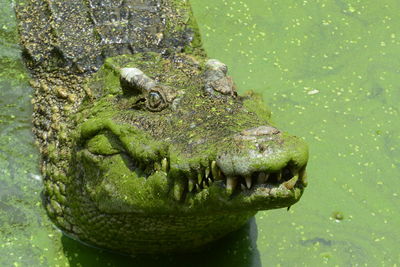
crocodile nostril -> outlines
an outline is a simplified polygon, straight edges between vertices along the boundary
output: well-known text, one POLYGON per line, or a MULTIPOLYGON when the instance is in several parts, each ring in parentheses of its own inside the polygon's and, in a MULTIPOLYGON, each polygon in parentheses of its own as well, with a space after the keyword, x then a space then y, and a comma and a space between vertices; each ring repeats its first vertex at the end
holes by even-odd
POLYGON ((254 128, 243 130, 241 133, 242 136, 255 136, 270 135, 277 134, 281 132, 276 128, 271 126, 260 126, 254 128))
POLYGON ((267 148, 267 145, 263 144, 259 144, 258 147, 260 153, 262 153, 267 150, 268 146, 267 148))

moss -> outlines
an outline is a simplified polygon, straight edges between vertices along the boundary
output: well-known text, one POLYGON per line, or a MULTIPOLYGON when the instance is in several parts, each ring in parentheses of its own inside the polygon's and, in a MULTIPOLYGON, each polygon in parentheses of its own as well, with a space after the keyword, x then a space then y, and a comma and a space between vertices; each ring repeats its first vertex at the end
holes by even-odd
POLYGON ((100 134, 89 140, 87 144, 87 147, 90 152, 94 154, 109 155, 115 154, 119 152, 122 149, 120 145, 111 134, 105 133, 104 134, 100 134))
MULTIPOLYGON (((226 96, 217 94, 213 97, 204 94, 204 64, 206 60, 198 29, 188 1, 173 0, 165 2, 161 9, 162 14, 153 14, 148 16, 167 17, 167 25, 158 25, 156 34, 161 36, 160 44, 154 47, 152 37, 139 37, 128 44, 102 44, 97 25, 90 25, 88 2, 72 2, 26 1, 27 5, 18 11, 23 22, 21 27, 27 63, 39 77, 35 85, 38 89, 36 107, 46 110, 51 104, 53 113, 46 117, 37 111, 35 123, 43 123, 42 142, 44 161, 46 209, 60 228, 86 241, 114 249, 128 251, 187 248, 203 244, 238 228, 259 209, 269 209, 293 204, 301 197, 302 190, 297 188, 291 191, 280 188, 274 198, 262 191, 246 194, 229 195, 224 180, 218 180, 213 183, 203 181, 202 190, 198 193, 188 192, 188 179, 200 182, 210 163, 220 157, 226 158, 220 165, 234 165, 235 174, 246 171, 277 170, 295 158, 301 165, 306 159, 305 146, 298 140, 284 134, 265 143, 272 150, 271 155, 262 159, 250 156, 259 153, 254 142, 236 140, 241 131, 261 125, 270 125, 270 113, 260 99, 255 96, 246 98, 226 96), (158 112, 151 111, 137 101, 147 102, 146 93, 135 96, 123 94, 120 84, 120 69, 124 67, 137 67, 160 84, 175 91, 177 102, 158 112), (163 54, 151 52, 107 58, 99 71, 93 73, 107 55, 128 51, 127 46, 134 51, 155 51, 163 54), (49 138, 44 130, 49 119, 57 121, 52 127, 58 132, 49 138), (88 93, 77 113, 83 95, 83 91, 88 93), (63 88, 56 97, 54 88, 63 88), (77 12, 69 12, 76 7, 83 7, 77 12), (85 29, 77 36, 75 29, 85 29), (44 27, 41 21, 50 21, 44 27), (81 83, 86 76, 86 85, 81 83), (68 27, 72 23, 78 27, 68 27)), ((117 34, 116 25, 110 25, 109 29, 117 34)))
POLYGON ((271 117, 271 112, 269 108, 265 104, 261 95, 251 91, 247 92, 244 100, 243 103, 244 108, 250 112, 254 113, 256 117, 270 123, 271 117))
POLYGON ((172 200, 168 201, 168 183, 165 172, 152 172, 147 176, 136 164, 136 162, 129 162, 131 158, 122 153, 116 154, 109 156, 98 158, 84 151, 78 153, 78 158, 81 163, 78 165, 83 167, 87 172, 85 178, 87 185, 87 189, 89 193, 103 212, 131 212, 166 213, 166 206, 173 207, 174 204, 172 200))
MULTIPOLYGON (((88 86, 104 85, 103 96, 95 101, 88 100, 77 122, 93 117, 80 125, 80 134, 76 137, 83 149, 87 149, 94 154, 109 155, 120 153, 127 153, 143 171, 139 176, 150 177, 153 168, 159 168, 162 159, 167 157, 170 167, 167 186, 170 198, 180 199, 187 186, 188 178, 197 179, 197 174, 207 168, 210 162, 222 154, 235 164, 230 167, 221 161, 220 166, 225 173, 264 171, 278 171, 289 163, 300 166, 307 161, 307 149, 302 141, 284 133, 264 144, 273 152, 268 157, 249 158, 249 151, 259 151, 252 141, 238 141, 232 138, 243 130, 262 125, 270 125, 270 112, 265 106, 260 96, 253 94, 237 98, 223 97, 215 98, 205 97, 202 91, 204 63, 205 59, 180 55, 170 58, 163 58, 157 53, 140 53, 132 56, 120 56, 107 59, 106 63, 100 71, 91 78, 96 82, 88 81, 88 86), (180 98, 179 107, 175 110, 168 108, 160 112, 153 112, 143 109, 131 109, 132 105, 140 96, 126 96, 121 94, 118 74, 121 67, 137 67, 154 80, 176 89, 180 98), (240 146, 239 150, 231 149, 240 146)), ((217 193, 218 188, 211 188, 197 197, 209 199, 205 203, 213 202, 210 209, 217 204, 219 197, 213 199, 212 195, 230 197, 222 190, 217 193)), ((194 205, 200 205, 200 201, 195 201, 187 204, 195 211, 194 205)), ((137 191, 140 186, 132 184, 131 192, 137 191)), ((164 206, 167 211, 169 204, 164 206)))

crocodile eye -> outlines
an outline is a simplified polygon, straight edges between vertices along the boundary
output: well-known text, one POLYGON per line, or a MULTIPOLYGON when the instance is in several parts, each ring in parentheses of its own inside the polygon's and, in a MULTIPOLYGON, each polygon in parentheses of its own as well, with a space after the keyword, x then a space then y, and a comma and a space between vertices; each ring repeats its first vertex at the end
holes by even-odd
POLYGON ((151 92, 150 91, 148 98, 148 105, 153 109, 157 109, 162 105, 164 101, 162 97, 159 92, 153 92, 155 91, 151 92))
POLYGON ((175 99, 176 95, 175 91, 170 88, 167 86, 155 86, 153 89, 149 90, 148 94, 146 94, 146 108, 150 111, 154 112, 158 112, 163 110, 168 107, 171 102, 175 99))
POLYGON ((151 92, 149 95, 149 103, 151 106, 152 107, 156 108, 161 104, 162 100, 162 99, 159 93, 157 92, 151 92))

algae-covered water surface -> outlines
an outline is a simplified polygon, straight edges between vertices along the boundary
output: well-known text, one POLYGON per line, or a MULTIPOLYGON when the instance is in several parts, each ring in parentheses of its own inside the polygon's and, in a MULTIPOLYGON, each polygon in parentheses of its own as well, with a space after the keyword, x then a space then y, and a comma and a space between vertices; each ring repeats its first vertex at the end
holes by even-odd
POLYGON ((219 59, 227 64, 241 92, 249 89, 262 93, 273 113, 274 122, 281 128, 304 138, 310 146, 310 159, 308 168, 309 184, 302 199, 289 210, 277 210, 261 212, 240 231, 208 247, 202 252, 189 255, 148 257, 125 257, 87 247, 62 235, 50 222, 41 206, 40 196, 41 186, 37 152, 31 132, 31 89, 21 60, 12 0, 0 0, 0 266, 258 266, 400 266, 400 260, 400 191, 400 125, 399 121, 400 81, 400 2, 393 0, 338 0, 334 1, 260 0, 235 1, 219 0, 191 0, 192 5, 202 33, 204 44, 210 57, 219 59))

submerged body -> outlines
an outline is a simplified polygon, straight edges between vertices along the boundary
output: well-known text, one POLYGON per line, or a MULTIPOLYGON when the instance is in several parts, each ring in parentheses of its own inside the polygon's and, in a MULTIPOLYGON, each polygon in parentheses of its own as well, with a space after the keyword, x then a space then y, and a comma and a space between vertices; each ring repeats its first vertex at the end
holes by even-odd
POLYGON ((67 234, 84 242, 128 254, 187 251, 203 245, 239 228, 259 210, 287 207, 299 201, 306 184, 305 169, 308 157, 307 147, 301 139, 281 132, 270 124, 270 114, 259 97, 252 94, 238 96, 233 81, 227 74, 227 67, 217 60, 208 60, 202 48, 197 28, 188 3, 182 0, 80 1, 46 1, 19 1, 16 8, 25 62, 32 74, 32 85, 35 89, 34 104, 34 130, 42 157, 42 171, 44 178, 43 204, 54 223, 67 234))

